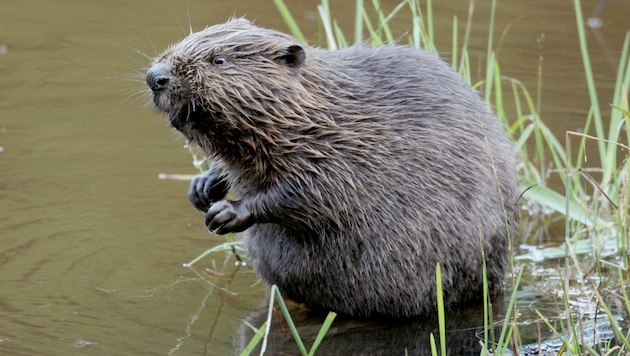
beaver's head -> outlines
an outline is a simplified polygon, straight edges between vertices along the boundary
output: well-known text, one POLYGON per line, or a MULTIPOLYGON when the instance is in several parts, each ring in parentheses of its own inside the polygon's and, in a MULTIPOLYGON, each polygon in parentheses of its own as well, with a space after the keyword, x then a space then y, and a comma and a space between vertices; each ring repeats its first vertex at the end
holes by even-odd
POLYGON ((146 82, 152 92, 153 102, 158 110, 169 115, 169 123, 187 138, 210 153, 222 149, 216 145, 230 146, 230 140, 239 145, 251 145, 253 150, 265 146, 282 144, 273 132, 291 126, 304 118, 304 106, 310 104, 302 98, 308 91, 303 87, 300 77, 306 56, 304 48, 296 39, 276 31, 260 28, 243 19, 236 19, 223 24, 213 26, 191 34, 179 43, 174 45, 156 59, 146 75, 146 82))

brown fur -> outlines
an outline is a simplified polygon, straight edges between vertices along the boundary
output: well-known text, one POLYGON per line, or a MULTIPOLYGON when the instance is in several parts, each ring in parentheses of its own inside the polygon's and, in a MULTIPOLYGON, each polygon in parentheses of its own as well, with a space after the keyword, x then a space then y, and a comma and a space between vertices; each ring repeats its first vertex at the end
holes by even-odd
POLYGON ((168 114, 171 125, 210 156, 214 166, 205 174, 192 181, 189 199, 206 214, 206 225, 219 233, 244 231, 244 246, 253 266, 266 283, 277 284, 284 296, 311 306, 360 317, 429 315, 435 311, 435 264, 441 264, 445 304, 450 307, 482 297, 482 250, 487 263, 491 295, 497 295, 502 289, 508 239, 516 226, 517 184, 513 148, 498 121, 474 91, 436 55, 402 46, 366 47, 361 45, 333 52, 307 46, 287 35, 255 26, 244 20, 234 20, 195 32, 157 58, 146 76, 157 109, 168 114), (235 202, 224 198, 228 187, 241 199, 235 202))

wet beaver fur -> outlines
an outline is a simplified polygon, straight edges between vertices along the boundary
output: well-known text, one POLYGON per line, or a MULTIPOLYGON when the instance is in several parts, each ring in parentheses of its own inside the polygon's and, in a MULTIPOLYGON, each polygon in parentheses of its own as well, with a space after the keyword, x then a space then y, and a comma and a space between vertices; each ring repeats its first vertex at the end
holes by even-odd
POLYGON ((479 97, 448 65, 431 53, 402 46, 356 46, 336 51, 310 47, 278 31, 260 28, 241 18, 191 34, 156 58, 146 77, 156 109, 169 115, 169 124, 213 159, 211 169, 192 180, 188 199, 205 214, 207 228, 219 234, 244 231, 244 248, 255 270, 267 284, 276 284, 284 296, 307 305, 356 317, 406 317, 433 314, 436 309, 435 268, 441 265, 445 305, 450 308, 482 297, 482 255, 485 259, 491 295, 497 296, 502 288, 508 238, 516 228, 517 181, 513 148, 498 121, 479 97), (240 200, 228 200, 225 194, 230 188, 240 200))

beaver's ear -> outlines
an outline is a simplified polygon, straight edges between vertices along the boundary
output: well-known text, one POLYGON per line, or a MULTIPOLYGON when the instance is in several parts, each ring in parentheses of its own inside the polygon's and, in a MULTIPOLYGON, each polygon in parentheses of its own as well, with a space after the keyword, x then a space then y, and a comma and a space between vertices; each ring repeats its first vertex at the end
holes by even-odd
POLYGON ((301 46, 297 45, 289 45, 289 46, 282 48, 279 52, 276 58, 276 62, 287 66, 291 68, 297 69, 303 65, 306 57, 304 50, 301 46))

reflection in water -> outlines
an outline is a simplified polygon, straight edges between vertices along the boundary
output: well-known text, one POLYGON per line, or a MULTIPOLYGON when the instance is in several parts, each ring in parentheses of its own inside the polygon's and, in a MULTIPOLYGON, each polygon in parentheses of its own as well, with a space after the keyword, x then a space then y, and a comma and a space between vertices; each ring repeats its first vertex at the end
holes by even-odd
MULTIPOLYGON (((317 354, 328 355, 431 355, 430 337, 433 336, 439 349, 439 334, 437 321, 425 318, 401 320, 360 321, 338 316, 317 348, 317 354)), ((547 321, 560 334, 552 334, 541 330, 541 325, 527 325, 520 323, 514 330, 509 345, 513 345, 515 339, 519 339, 518 349, 507 350, 506 355, 536 356, 544 355, 549 356, 557 355, 566 350, 568 342, 575 342, 576 337, 580 345, 586 345, 603 354, 615 346, 615 334, 607 316, 603 315, 598 318, 586 318, 582 320, 572 320, 576 323, 575 334, 564 327, 569 324, 565 317, 547 321)), ((469 305, 462 309, 446 313, 446 347, 448 355, 480 355, 484 338, 484 314, 482 305, 469 305)), ((298 347, 279 308, 274 313, 265 351, 268 355, 299 355, 298 347)), ((287 305, 300 337, 308 351, 316 338, 326 316, 321 313, 311 311, 300 305, 288 301, 287 305)), ((246 348, 254 336, 252 326, 259 327, 267 320, 268 306, 264 305, 250 314, 240 326, 239 334, 240 338, 239 347, 240 352, 246 348)), ((493 309, 496 322, 493 330, 489 330, 488 339, 498 341, 505 312, 506 302, 496 302, 493 309)), ((621 330, 626 330, 626 324, 621 316, 615 316, 614 319, 621 330)), ((252 354, 259 354, 263 343, 261 340, 252 354)), ((490 351, 494 348, 491 341, 487 346, 490 351)))
MULTIPOLYGON (((433 335, 439 346, 439 335, 437 321, 425 318, 404 320, 364 321, 348 319, 338 316, 317 349, 317 354, 326 355, 431 355, 430 335, 433 335)), ((446 328, 446 342, 449 355, 479 355, 481 351, 480 342, 484 340, 483 329, 484 321, 482 305, 474 305, 455 312, 447 313, 446 328)), ((296 344, 279 310, 277 310, 273 319, 266 349, 266 355, 299 355, 296 344)), ((299 305, 288 303, 290 312, 299 334, 308 350, 312 344, 325 318, 322 314, 310 311, 299 305)), ((244 349, 253 337, 253 331, 246 323, 259 327, 267 320, 267 305, 250 314, 240 328, 240 350, 244 349)), ((253 354, 259 354, 262 340, 258 345, 253 354)), ((494 315, 498 315, 503 307, 503 303, 500 308, 495 308, 494 315)))

